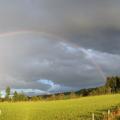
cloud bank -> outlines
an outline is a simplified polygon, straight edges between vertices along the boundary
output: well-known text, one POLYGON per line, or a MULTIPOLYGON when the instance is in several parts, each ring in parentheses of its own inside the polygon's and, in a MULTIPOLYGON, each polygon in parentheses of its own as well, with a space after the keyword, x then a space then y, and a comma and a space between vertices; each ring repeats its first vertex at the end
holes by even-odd
POLYGON ((47 93, 64 91, 75 90, 87 87, 92 87, 104 84, 106 76, 111 75, 119 75, 120 67, 120 21, 120 7, 119 9, 120 2, 117 0, 111 1, 113 0, 83 0, 65 0, 26 0, 22 1, 16 0, 10 1, 0 1, 0 88, 3 89, 9 85, 14 89, 22 89, 31 95, 31 91, 35 94, 47 93))

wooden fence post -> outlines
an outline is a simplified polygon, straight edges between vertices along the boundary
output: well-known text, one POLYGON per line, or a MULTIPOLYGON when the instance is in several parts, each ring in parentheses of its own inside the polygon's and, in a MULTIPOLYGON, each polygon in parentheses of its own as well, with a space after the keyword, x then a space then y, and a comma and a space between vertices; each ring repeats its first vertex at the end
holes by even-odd
POLYGON ((95 116, 93 112, 92 115, 92 120, 95 120, 95 116))
POLYGON ((0 116, 2 113, 1 108, 0 110, 0 116))
POLYGON ((109 120, 110 114, 110 110, 108 110, 107 120, 108 119, 109 120))

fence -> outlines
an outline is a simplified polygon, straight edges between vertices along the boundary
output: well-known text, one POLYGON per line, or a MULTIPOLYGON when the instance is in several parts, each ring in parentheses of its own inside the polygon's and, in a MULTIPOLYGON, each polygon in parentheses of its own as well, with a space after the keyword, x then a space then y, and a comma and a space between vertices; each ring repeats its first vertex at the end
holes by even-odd
MULTIPOLYGON (((118 108, 112 111, 108 110, 105 114, 104 112, 102 117, 103 119, 101 120, 114 120, 119 117, 120 120, 120 108, 118 108)), ((95 113, 92 113, 92 120, 97 120, 95 117, 95 113)))

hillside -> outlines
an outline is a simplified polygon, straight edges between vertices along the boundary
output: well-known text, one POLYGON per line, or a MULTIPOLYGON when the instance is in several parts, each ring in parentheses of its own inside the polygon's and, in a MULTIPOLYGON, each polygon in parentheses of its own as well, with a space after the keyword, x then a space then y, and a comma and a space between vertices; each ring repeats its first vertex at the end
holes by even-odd
POLYGON ((0 120, 13 120, 15 117, 16 119, 14 120, 89 120, 91 119, 91 115, 94 111, 95 115, 95 118, 101 118, 103 112, 104 112, 111 108, 111 109, 115 106, 119 106, 120 104, 120 95, 118 94, 114 94, 116 95, 108 95, 89 97, 82 97, 78 99, 65 100, 41 102, 23 102, 9 103, 5 103, 7 102, 0 103, 0 109, 1 111, 0 120))

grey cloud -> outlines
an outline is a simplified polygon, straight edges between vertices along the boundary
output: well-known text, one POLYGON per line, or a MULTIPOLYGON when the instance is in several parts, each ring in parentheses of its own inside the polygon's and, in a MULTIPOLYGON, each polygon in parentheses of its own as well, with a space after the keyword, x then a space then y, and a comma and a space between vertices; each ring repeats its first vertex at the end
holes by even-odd
POLYGON ((64 37, 68 39, 72 43, 81 45, 84 47, 88 48, 92 48, 96 50, 113 53, 120 53, 119 48, 119 40, 120 22, 119 24, 120 19, 120 15, 119 8, 120 2, 117 0, 111 1, 113 0, 100 0, 102 1, 96 0, 74 0, 74 2, 71 0, 33 0, 27 0, 23 1, 15 0, 10 1, 6 0, 8 1, 0 1, 0 29, 1 33, 4 32, 9 32, 18 30, 31 30, 49 33, 55 35, 55 36, 64 37), (112 43, 109 45, 107 44, 112 43))
POLYGON ((0 87, 3 88, 8 84, 13 88, 34 89, 40 89, 44 91, 51 89, 49 85, 45 85, 40 83, 38 85, 37 81, 41 79, 47 79, 52 81, 63 89, 70 88, 77 89, 85 87, 89 87, 98 85, 104 83, 103 77, 100 73, 104 73, 104 75, 118 74, 120 61, 120 21, 120 12, 119 4, 120 6, 120 1, 116 0, 112 1, 113 0, 73 0, 26 0, 22 1, 16 0, 6 1, 0 0, 0 34, 6 33, 10 33, 16 31, 32 31, 29 33, 14 34, 10 36, 6 35, 0 36, 0 77, 1 81, 0 87), (41 32, 46 33, 42 36, 41 32), (93 55, 91 59, 89 55, 93 55), (100 68, 102 72, 99 71, 100 68))
POLYGON ((120 55, 116 55, 102 52, 91 49, 86 49, 82 47, 77 47, 61 40, 61 41, 56 40, 56 41, 51 39, 51 37, 47 35, 43 37, 44 36, 33 34, 21 34, 19 35, 13 36, 11 37, 9 36, 0 41, 0 61, 1 59, 0 66, 1 66, 0 71, 0 77, 1 81, 0 82, 1 88, 5 87, 9 84, 12 88, 21 89, 39 89, 43 91, 49 92, 49 91, 53 92, 53 91, 74 90, 86 87, 90 87, 95 86, 102 84, 104 84, 104 76, 102 75, 109 75, 113 74, 119 70, 120 56, 120 55), (51 80, 54 84, 54 86, 50 86, 46 84, 40 83, 37 82, 41 79, 51 80), (105 74, 101 74, 101 72, 103 73, 105 74))

